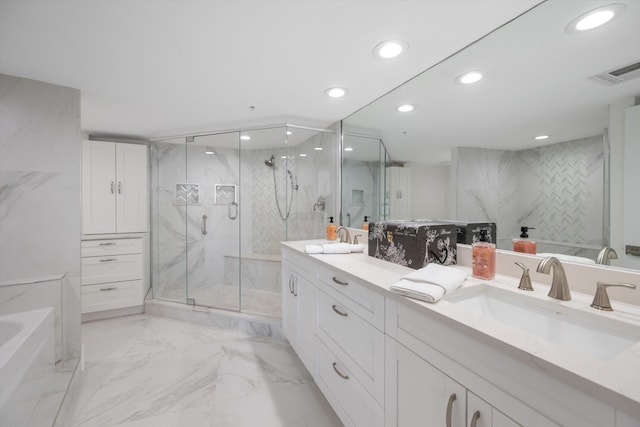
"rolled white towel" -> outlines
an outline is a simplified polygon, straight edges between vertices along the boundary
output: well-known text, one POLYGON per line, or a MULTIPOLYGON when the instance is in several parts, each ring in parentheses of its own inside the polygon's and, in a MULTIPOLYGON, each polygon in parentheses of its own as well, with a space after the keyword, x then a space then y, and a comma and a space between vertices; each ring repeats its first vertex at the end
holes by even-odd
POLYGON ((331 244, 315 245, 305 245, 305 252, 308 254, 345 254, 359 252, 363 252, 368 246, 364 244, 357 244, 357 245, 345 243, 329 243, 331 244))
POLYGON ((402 277, 401 280, 391 286, 389 290, 403 295, 428 302, 436 302, 446 294, 452 292, 459 287, 466 280, 467 274, 460 270, 454 268, 432 263, 425 267, 402 277))
POLYGON ((326 254, 346 254, 351 253, 351 244, 345 243, 334 243, 332 244, 326 244, 322 245, 323 253, 326 254))
POLYGON ((305 252, 308 254, 319 254, 323 253, 323 247, 319 245, 306 245, 305 248, 305 252))

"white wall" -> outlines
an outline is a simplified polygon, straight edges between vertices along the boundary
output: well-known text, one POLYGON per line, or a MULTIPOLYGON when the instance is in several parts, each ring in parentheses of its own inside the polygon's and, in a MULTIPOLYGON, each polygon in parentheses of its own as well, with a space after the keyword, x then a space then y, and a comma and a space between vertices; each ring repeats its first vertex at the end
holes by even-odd
MULTIPOLYGON (((640 226, 638 223, 640 208, 640 105, 625 109, 625 116, 624 170, 624 245, 640 246, 640 226)), ((620 252, 618 252, 619 258, 623 258, 623 266, 627 268, 640 269, 640 256, 626 255, 624 249, 620 252)))

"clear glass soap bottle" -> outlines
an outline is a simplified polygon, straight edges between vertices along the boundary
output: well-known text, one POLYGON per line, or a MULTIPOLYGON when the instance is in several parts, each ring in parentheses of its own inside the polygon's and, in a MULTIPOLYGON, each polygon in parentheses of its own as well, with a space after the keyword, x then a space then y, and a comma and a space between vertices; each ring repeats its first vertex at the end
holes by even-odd
POLYGON ((487 233, 487 229, 481 229, 480 234, 479 241, 472 244, 472 273, 473 277, 488 280, 495 278, 496 256, 496 245, 488 241, 487 233))

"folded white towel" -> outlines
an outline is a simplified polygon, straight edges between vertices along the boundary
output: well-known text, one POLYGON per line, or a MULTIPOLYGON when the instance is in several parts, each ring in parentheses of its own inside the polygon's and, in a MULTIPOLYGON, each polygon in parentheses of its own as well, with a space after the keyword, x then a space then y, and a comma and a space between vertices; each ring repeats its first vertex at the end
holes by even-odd
POLYGON ((428 302, 436 302, 446 294, 452 292, 459 287, 466 280, 467 274, 460 270, 454 268, 432 263, 425 267, 402 277, 401 280, 391 286, 389 290, 403 295, 428 302))
POLYGON ((561 254, 553 253, 537 253, 536 256, 546 257, 551 256, 555 257, 559 260, 584 264, 595 264, 595 261, 589 258, 570 255, 561 254))

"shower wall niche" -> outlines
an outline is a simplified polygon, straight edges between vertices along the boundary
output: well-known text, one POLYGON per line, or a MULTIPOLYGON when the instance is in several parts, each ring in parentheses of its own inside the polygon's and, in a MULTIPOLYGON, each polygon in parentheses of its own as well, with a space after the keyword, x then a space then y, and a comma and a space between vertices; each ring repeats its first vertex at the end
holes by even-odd
POLYGON ((156 141, 151 144, 152 220, 152 276, 153 298, 275 317, 280 316, 280 242, 285 240, 308 239, 322 237, 327 216, 334 216, 336 207, 336 132, 284 126, 156 141), (314 209, 314 205, 320 196, 327 200, 324 210, 314 209))

